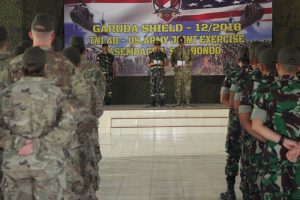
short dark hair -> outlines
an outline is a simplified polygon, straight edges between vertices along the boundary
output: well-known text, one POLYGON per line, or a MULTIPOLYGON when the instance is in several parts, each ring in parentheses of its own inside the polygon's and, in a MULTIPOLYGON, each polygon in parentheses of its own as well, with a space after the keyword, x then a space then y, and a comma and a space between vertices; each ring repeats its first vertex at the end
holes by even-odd
POLYGON ((79 52, 76 48, 72 47, 70 47, 63 50, 63 55, 72 62, 75 66, 79 65, 81 61, 80 57, 80 53, 79 52))
POLYGON ((47 61, 46 52, 39 47, 37 45, 36 47, 32 47, 26 50, 23 56, 23 66, 24 64, 23 71, 24 75, 29 76, 43 76, 44 74, 44 67, 47 61))

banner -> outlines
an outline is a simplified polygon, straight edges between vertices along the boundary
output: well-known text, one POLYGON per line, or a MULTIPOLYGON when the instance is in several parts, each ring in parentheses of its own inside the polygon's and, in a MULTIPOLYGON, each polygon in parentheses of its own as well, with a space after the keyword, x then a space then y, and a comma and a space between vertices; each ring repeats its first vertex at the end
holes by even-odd
MULTIPOLYGON (((179 36, 184 36, 186 43, 191 49, 194 55, 194 59, 192 70, 192 75, 223 75, 227 67, 236 61, 236 54, 238 49, 243 45, 247 45, 252 41, 272 41, 272 0, 84 0, 64 0, 65 40, 65 47, 69 46, 70 37, 74 35, 83 37, 87 45, 87 56, 91 61, 96 62, 96 57, 101 51, 101 44, 108 43, 110 52, 115 56, 115 72, 117 76, 148 76, 150 73, 146 65, 147 56, 153 51, 153 44, 155 40, 161 41, 163 50, 170 59, 173 49, 178 45, 177 41, 179 36)), ((166 75, 174 75, 173 69, 171 65, 165 68, 166 75)))

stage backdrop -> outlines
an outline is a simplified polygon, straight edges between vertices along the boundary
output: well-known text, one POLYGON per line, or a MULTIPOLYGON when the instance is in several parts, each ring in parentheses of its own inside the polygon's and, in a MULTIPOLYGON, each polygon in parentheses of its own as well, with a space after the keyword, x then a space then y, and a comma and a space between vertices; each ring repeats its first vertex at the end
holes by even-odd
MULTIPOLYGON (((145 64, 147 56, 152 50, 154 40, 161 40, 162 47, 169 57, 177 43, 178 36, 184 36, 188 46, 190 46, 195 56, 192 68, 193 75, 222 75, 226 73, 227 69, 235 60, 237 49, 243 45, 247 45, 250 41, 257 40, 261 40, 272 41, 272 0, 84 0, 64 0, 65 38, 65 47, 69 46, 69 40, 71 36, 76 35, 83 36, 88 47, 88 58, 95 62, 96 56, 101 50, 101 43, 108 43, 110 46, 110 52, 116 56, 115 68, 116 76, 146 76, 150 73, 145 64)), ((173 71, 171 65, 166 68, 166 75, 173 75, 173 71)))

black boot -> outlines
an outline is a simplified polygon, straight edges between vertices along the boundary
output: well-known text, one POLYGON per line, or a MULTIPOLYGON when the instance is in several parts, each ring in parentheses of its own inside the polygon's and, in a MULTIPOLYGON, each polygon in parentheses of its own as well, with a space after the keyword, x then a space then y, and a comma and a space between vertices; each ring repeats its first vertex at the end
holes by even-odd
POLYGON ((165 106, 165 100, 162 96, 161 98, 160 102, 160 106, 165 106))
POLYGON ((220 196, 220 200, 236 200, 236 196, 234 187, 235 183, 235 177, 229 176, 228 175, 226 179, 227 183, 227 191, 225 193, 221 193, 220 196))
POLYGON ((156 98, 154 97, 152 97, 151 105, 150 106, 156 107, 156 98))

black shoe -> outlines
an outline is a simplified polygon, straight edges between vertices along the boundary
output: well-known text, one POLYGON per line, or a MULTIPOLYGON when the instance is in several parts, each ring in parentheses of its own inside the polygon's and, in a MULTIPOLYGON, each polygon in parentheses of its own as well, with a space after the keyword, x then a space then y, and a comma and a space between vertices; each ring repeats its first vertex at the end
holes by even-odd
POLYGON ((105 105, 110 105, 111 103, 111 97, 105 97, 104 99, 105 105))
POLYGON ((236 200, 236 195, 234 191, 228 191, 224 193, 221 193, 220 196, 220 200, 236 200))
POLYGON ((165 106, 165 101, 162 97, 160 104, 160 106, 165 106))

